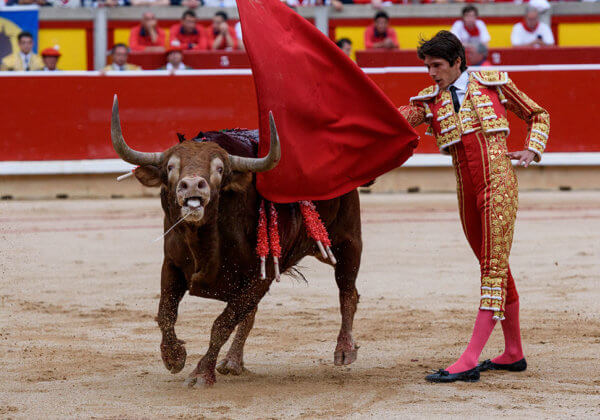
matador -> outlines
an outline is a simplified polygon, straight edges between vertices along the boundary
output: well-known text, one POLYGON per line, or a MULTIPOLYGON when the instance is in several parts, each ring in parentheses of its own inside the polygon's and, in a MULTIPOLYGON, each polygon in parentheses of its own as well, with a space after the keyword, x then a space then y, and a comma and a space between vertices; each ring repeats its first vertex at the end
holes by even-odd
POLYGON ((532 161, 539 161, 546 146, 549 133, 549 114, 516 87, 505 72, 493 71, 467 72, 464 48, 456 36, 447 31, 441 31, 431 39, 421 41, 418 52, 435 84, 425 89, 410 99, 410 105, 401 107, 400 111, 412 126, 428 123, 428 133, 434 136, 441 153, 451 154, 456 176, 460 218, 465 235, 480 265, 481 283, 480 302, 472 336, 465 351, 455 363, 426 377, 429 382, 478 381, 482 371, 491 370, 523 371, 527 367, 522 348, 519 321, 519 297, 509 265, 509 259, 518 204, 518 185, 511 158, 526 168, 532 161), (507 111, 511 111, 528 124, 528 131, 524 150, 509 153, 507 146, 509 131, 507 111), (505 350, 502 355, 478 364, 479 357, 497 321, 501 321, 505 342, 505 350))

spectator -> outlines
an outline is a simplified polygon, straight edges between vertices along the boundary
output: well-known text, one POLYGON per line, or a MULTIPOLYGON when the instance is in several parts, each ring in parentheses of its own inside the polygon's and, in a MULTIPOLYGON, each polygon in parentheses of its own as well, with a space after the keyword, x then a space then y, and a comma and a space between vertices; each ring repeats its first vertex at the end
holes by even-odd
POLYGON ((132 51, 161 52, 165 51, 165 33, 162 29, 158 27, 158 22, 153 12, 145 12, 142 16, 141 24, 131 29, 129 41, 132 51))
POLYGON ((228 17, 226 13, 222 11, 218 11, 213 18, 212 28, 209 28, 208 36, 210 48, 213 50, 237 49, 238 45, 237 39, 234 28, 230 27, 228 23, 228 17))
POLYGON ((350 39, 346 38, 340 38, 336 43, 337 45, 346 55, 350 57, 352 53, 352 43, 350 39))
POLYGON ((177 47, 171 46, 166 53, 167 64, 159 69, 164 70, 168 70, 172 71, 179 70, 188 70, 193 68, 188 66, 183 63, 183 50, 181 47, 177 47))
POLYGON ((399 48, 399 46, 396 33, 394 29, 389 27, 389 17, 387 13, 383 11, 376 12, 374 19, 374 24, 368 26, 365 32, 365 49, 394 49, 399 48))
POLYGON ((5 71, 33 71, 42 70, 44 67, 43 61, 39 56, 32 52, 33 46, 33 37, 31 33, 27 32, 21 32, 18 36, 18 43, 19 51, 5 57, 0 64, 0 70, 5 71))
POLYGON ((129 48, 124 43, 119 43, 114 45, 111 51, 112 60, 112 64, 106 66, 103 70, 106 71, 130 71, 141 70, 141 67, 136 65, 127 63, 129 51, 129 48))
POLYGON ((208 39, 204 28, 196 22, 196 16, 195 12, 191 10, 186 10, 182 16, 181 23, 173 25, 170 29, 170 46, 180 47, 184 50, 204 50, 208 49, 208 39))
POLYGON ((452 25, 451 32, 455 34, 464 45, 470 45, 483 44, 487 46, 491 38, 484 22, 478 18, 478 10, 475 6, 469 5, 462 9, 462 19, 457 21, 452 25))
POLYGON ((511 42, 513 46, 535 46, 552 45, 555 43, 551 28, 546 24, 539 21, 539 11, 532 7, 527 7, 524 21, 514 25, 511 35, 511 42))
POLYGON ((467 57, 467 61, 470 66, 491 66, 491 64, 487 58, 488 56, 488 49, 486 45, 482 43, 476 44, 470 44, 465 48, 467 57))
POLYGON ((59 70, 57 66, 58 61, 61 55, 57 48, 45 48, 41 53, 42 58, 44 65, 43 71, 55 71, 59 70))

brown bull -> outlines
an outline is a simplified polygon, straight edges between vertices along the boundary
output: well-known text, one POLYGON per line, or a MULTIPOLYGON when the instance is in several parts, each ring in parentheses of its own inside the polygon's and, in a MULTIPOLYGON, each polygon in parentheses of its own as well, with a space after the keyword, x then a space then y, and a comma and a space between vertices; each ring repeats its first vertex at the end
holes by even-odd
MULTIPOLYGON (((243 367, 243 345, 253 325, 258 303, 268 290, 275 276, 273 265, 269 260, 266 279, 260 279, 260 259, 256 256, 257 228, 261 198, 254 184, 252 172, 266 171, 276 166, 280 157, 280 145, 275 125, 271 115, 271 144, 269 154, 263 158, 255 158, 257 131, 206 132, 200 141, 183 141, 161 153, 142 153, 129 148, 122 137, 117 101, 115 96, 111 125, 113 147, 123 160, 139 166, 134 175, 143 185, 161 187, 161 201, 164 212, 164 227, 165 233, 179 222, 164 238, 164 256, 161 275, 161 292, 157 320, 162 333, 161 354, 165 367, 173 373, 181 371, 185 365, 186 351, 182 341, 177 339, 174 328, 180 302, 187 290, 192 295, 224 301, 228 304, 213 323, 208 350, 186 381, 190 387, 199 384, 213 385, 219 351, 237 326, 237 331, 229 352, 217 368, 220 373, 240 374, 243 367)), ((333 253, 336 259, 335 278, 338 286, 342 321, 333 358, 336 365, 350 364, 356 359, 357 349, 352 337, 352 325, 359 297, 355 285, 362 249, 359 201, 358 194, 356 190, 337 198, 314 203, 330 235, 333 253)), ((281 272, 289 270, 305 256, 313 256, 325 262, 314 241, 306 233, 297 204, 277 204, 282 251, 280 262, 281 272)))

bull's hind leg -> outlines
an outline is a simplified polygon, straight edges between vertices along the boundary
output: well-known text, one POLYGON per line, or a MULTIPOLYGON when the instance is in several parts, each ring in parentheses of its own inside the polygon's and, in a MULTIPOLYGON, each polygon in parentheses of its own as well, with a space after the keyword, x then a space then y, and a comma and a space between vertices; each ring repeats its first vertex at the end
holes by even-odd
POLYGON ((251 287, 240 290, 236 297, 229 302, 222 313, 217 317, 212 326, 209 346, 208 350, 196 367, 188 377, 185 382, 190 387, 197 385, 205 385, 209 386, 214 384, 216 380, 215 369, 219 352, 230 336, 237 324, 244 320, 249 314, 255 311, 259 302, 269 289, 270 280, 256 280, 251 287))
POLYGON ((342 320, 341 327, 337 340, 337 345, 334 354, 334 365, 347 365, 352 363, 356 360, 358 348, 353 339, 352 334, 353 321, 359 299, 359 295, 356 288, 356 279, 359 271, 362 248, 362 244, 359 236, 340 244, 334 247, 334 253, 337 259, 337 263, 335 267, 335 277, 339 290, 340 308, 342 320))
POLYGON ((218 372, 224 375, 228 374, 239 375, 244 372, 243 351, 245 343, 252 328, 253 328, 255 316, 257 309, 255 308, 252 312, 247 315, 245 319, 238 324, 236 333, 230 348, 225 358, 218 363, 217 368, 218 372))
POLYGON ((174 328, 178 314, 178 306, 186 291, 187 287, 185 280, 181 272, 174 266, 164 260, 161 275, 161 295, 159 305, 158 314, 156 319, 163 335, 160 347, 162 360, 166 368, 172 373, 177 373, 181 371, 185 365, 186 357, 186 351, 183 341, 177 339, 174 328))

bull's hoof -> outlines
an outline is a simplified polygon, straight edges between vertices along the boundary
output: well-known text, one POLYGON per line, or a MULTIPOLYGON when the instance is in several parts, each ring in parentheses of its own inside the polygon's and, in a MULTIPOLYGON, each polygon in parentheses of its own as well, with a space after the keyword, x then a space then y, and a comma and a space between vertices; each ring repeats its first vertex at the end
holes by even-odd
POLYGON ((227 357, 218 363, 216 368, 219 373, 223 375, 227 375, 230 374, 235 376, 240 375, 246 371, 243 365, 243 363, 227 357))
POLYGON ((186 379, 184 382, 184 386, 190 388, 205 388, 212 387, 216 381, 216 377, 214 373, 205 373, 201 374, 197 373, 195 369, 186 379))
POLYGON ((184 368, 186 360, 187 353, 184 345, 182 340, 177 340, 177 342, 167 344, 161 343, 161 356, 164 364, 167 370, 168 370, 173 374, 180 372, 184 368))
POLYGON ((357 358, 357 354, 359 346, 352 344, 352 347, 344 349, 339 347, 334 353, 334 365, 339 366, 348 365, 354 362, 357 358))

